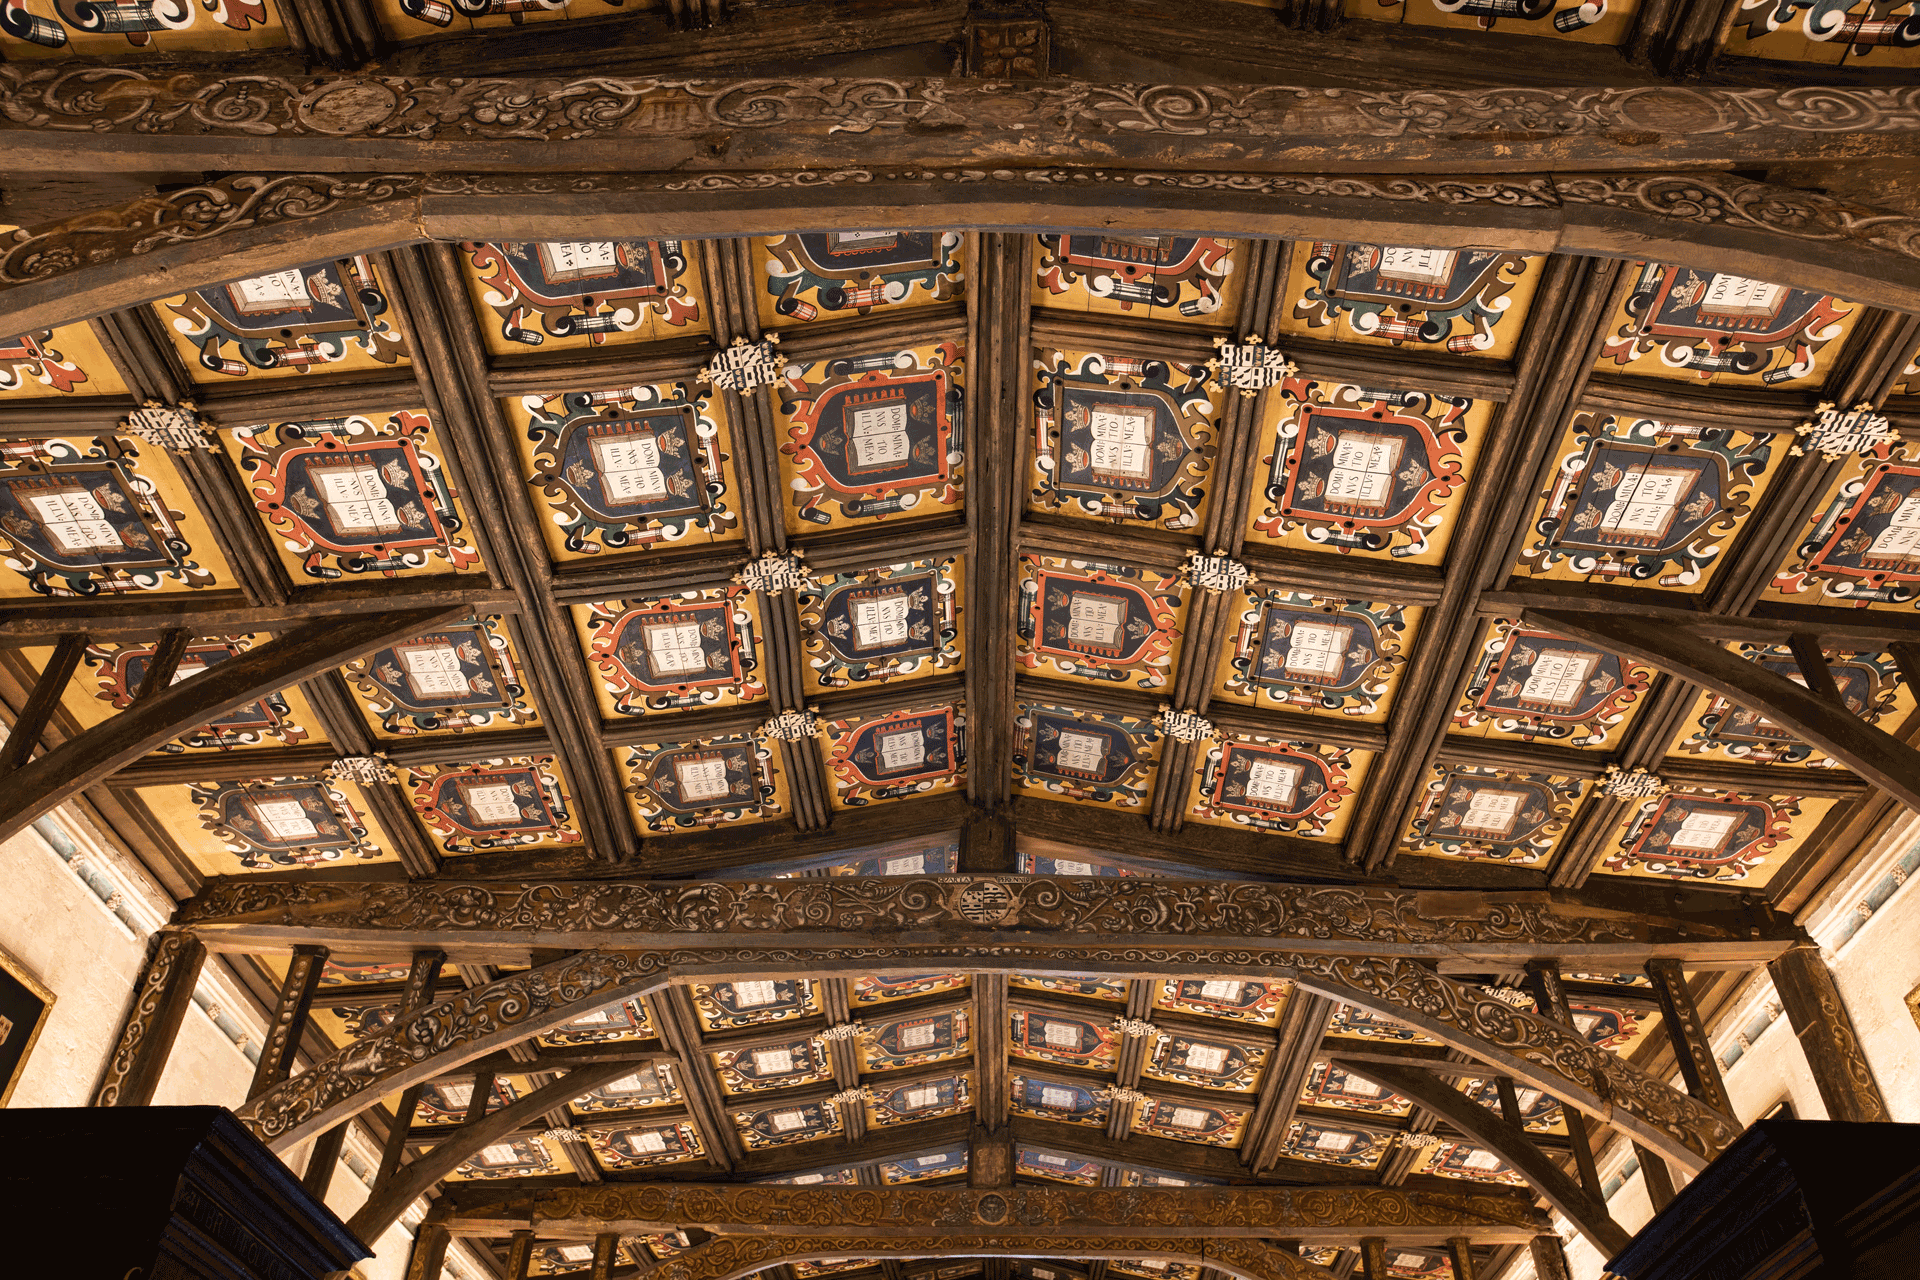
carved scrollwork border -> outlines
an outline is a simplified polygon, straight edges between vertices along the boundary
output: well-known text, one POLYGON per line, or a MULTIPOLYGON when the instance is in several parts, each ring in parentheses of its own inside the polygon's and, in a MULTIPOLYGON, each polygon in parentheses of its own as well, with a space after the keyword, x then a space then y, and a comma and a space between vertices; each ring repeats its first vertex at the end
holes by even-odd
POLYGON ((994 1189, 922 1186, 809 1187, 693 1184, 601 1185, 547 1189, 532 1197, 467 1189, 436 1204, 433 1219, 458 1234, 501 1234, 526 1227, 550 1235, 634 1234, 696 1226, 720 1234, 762 1233, 800 1237, 866 1227, 917 1235, 986 1230, 1099 1232, 1113 1239, 1160 1235, 1283 1237, 1308 1241, 1362 1235, 1431 1238, 1440 1233, 1469 1234, 1483 1244, 1505 1239, 1521 1243, 1548 1227, 1548 1219, 1521 1194, 1486 1190, 1409 1190, 1379 1187, 1278 1187, 1130 1188, 1037 1186, 994 1189))
MULTIPOLYGON (((1920 219, 1827 196, 1711 172, 1424 176, 1236 171, 1231 161, 1206 172, 1055 165, 941 167, 849 164, 810 169, 614 174, 239 174, 0 236, 0 330, 23 331, 70 323, 100 312, 266 269, 424 240, 527 233, 563 218, 607 235, 682 234, 686 217, 721 218, 715 233, 754 233, 793 221, 826 199, 857 220, 846 189, 861 189, 877 208, 926 208, 928 219, 952 221, 956 207, 977 206, 983 225, 1008 216, 1073 225, 1095 207, 1111 213, 1118 202, 1141 228, 1206 220, 1222 233, 1338 238, 1365 224, 1375 233, 1449 248, 1485 242, 1494 228, 1504 247, 1617 256, 1665 255, 1710 268, 1723 261, 1752 269, 1773 281, 1901 310, 1920 311, 1920 219), (742 191, 767 196, 766 207, 742 208, 742 191)), ((27 73, 0 63, 0 89, 27 73)))

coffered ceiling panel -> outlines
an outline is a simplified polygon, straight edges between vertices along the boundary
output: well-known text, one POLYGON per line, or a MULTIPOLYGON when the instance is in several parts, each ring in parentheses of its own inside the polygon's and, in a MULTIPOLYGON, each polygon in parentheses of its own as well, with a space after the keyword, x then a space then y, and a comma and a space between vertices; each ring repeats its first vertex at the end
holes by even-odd
POLYGON ((1305 337, 1488 359, 1511 359, 1544 266, 1544 258, 1490 250, 1460 250, 1354 243, 1296 243, 1281 322, 1285 330, 1305 337))
POLYGON ((1254 707, 1374 722, 1385 721, 1424 612, 1422 607, 1350 600, 1262 585, 1238 594, 1233 614, 1234 630, 1222 652, 1216 694, 1254 707))
POLYGON ((1537 579, 1583 581, 1598 585, 1649 586, 1684 592, 1704 592, 1788 454, 1780 435, 1697 428, 1644 418, 1590 412, 1577 414, 1559 447, 1558 464, 1537 502, 1526 543, 1513 572, 1537 579))
POLYGON ((1745 277, 1650 261, 1637 265, 1631 294, 1622 302, 1601 352, 1596 368, 1693 383, 1775 389, 1821 387, 1843 338, 1858 318, 1859 306, 1834 297, 1745 277))
POLYGON ((499 355, 523 354, 536 349, 572 350, 700 335, 708 330, 709 310, 695 253, 699 242, 675 240, 472 243, 460 245, 462 268, 488 350, 499 355))
POLYGON ((111 434, 77 434, 8 442, 0 451, 0 540, 9 572, 0 578, 0 596, 71 598, 230 587, 228 563, 206 520, 163 450, 111 434))
POLYGON ((965 296, 967 268, 964 235, 938 231, 851 230, 786 235, 753 241, 754 257, 766 275, 757 303, 762 324, 773 328, 819 320, 837 320, 881 314, 890 317, 914 308, 961 300, 965 296))
POLYGON ((1201 236, 1043 233, 1036 237, 1036 275, 1031 296, 1035 306, 1135 320, 1232 326, 1237 318, 1249 256, 1245 242, 1201 236))
POLYGON ((703 384, 690 381, 636 385, 602 390, 529 395, 506 401, 531 497, 552 559, 565 562, 671 546, 731 541, 742 537, 731 457, 734 449, 724 401, 703 384))
POLYGON ((0 400, 69 396, 110 396, 127 394, 127 388, 91 330, 87 325, 70 325, 23 334, 0 343, 0 400))

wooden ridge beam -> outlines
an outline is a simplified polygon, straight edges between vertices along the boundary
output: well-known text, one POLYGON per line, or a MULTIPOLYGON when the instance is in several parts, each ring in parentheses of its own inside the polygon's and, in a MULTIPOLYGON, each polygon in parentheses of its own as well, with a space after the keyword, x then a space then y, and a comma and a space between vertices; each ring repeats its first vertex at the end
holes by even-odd
POLYGON ((1335 1063, 1417 1104, 1494 1154, 1525 1177, 1531 1186, 1570 1221, 1604 1256, 1611 1257, 1625 1247, 1631 1235, 1611 1217, 1605 1202, 1593 1197, 1534 1146, 1524 1130, 1468 1097, 1439 1077, 1415 1069, 1385 1066, 1381 1063, 1337 1058, 1335 1063))
POLYGON ((0 796, 0 839, 9 838, 43 814, 181 734, 224 713, 376 649, 411 638, 426 629, 467 614, 465 607, 392 611, 305 622, 233 658, 136 704, 13 772, 0 796))
POLYGON ((1808 689, 1720 647, 1693 642, 1685 635, 1635 616, 1594 612, 1527 610, 1522 621, 1651 664, 1729 698, 1749 709, 1759 711, 1800 739, 1814 745, 1915 811, 1920 811, 1920 750, 1808 689))
POLYGON ((913 1237, 1006 1224, 1041 1225, 1063 1232, 1103 1232, 1118 1240, 1164 1234, 1296 1239, 1313 1245, 1339 1243, 1352 1234, 1378 1234, 1399 1245, 1431 1241, 1440 1233, 1469 1235, 1480 1243, 1525 1242, 1547 1226, 1547 1218, 1519 1193, 1466 1188, 1456 1191, 1398 1191, 1360 1186, 1335 1189, 1272 1187, 1107 1189, 1045 1186, 990 1189, 961 1186, 891 1186, 875 1188, 728 1186, 677 1183, 612 1185, 588 1194, 561 1188, 534 1196, 489 1194, 484 1187, 449 1189, 429 1212, 429 1219, 457 1235, 499 1235, 526 1228, 543 1237, 608 1232, 639 1234, 696 1227, 721 1235, 774 1234, 804 1237, 835 1234, 852 1226, 881 1225, 913 1237))

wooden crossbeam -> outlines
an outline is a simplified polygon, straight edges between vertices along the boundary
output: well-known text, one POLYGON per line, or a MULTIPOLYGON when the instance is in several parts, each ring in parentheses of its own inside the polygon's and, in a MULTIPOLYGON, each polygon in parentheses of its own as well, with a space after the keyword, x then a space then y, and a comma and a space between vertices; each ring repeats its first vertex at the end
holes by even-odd
POLYGON ((1464 967, 1516 967, 1531 959, 1554 956, 1583 967, 1637 966, 1656 954, 1687 960, 1688 968, 1742 968, 1774 959, 1802 936, 1792 922, 1761 907, 1728 903, 1715 913, 1701 909, 1713 899, 1681 900, 1686 916, 1675 915, 1669 888, 1656 883, 1608 886, 1605 895, 1514 893, 1133 878, 980 876, 884 877, 710 882, 650 881, 369 881, 316 875, 290 882, 241 877, 217 880, 179 909, 176 923, 220 951, 270 949, 308 943, 358 955, 391 954, 434 945, 459 960, 524 960, 531 948, 591 946, 605 951, 680 945, 737 948, 744 964, 763 951, 767 970, 783 968, 782 949, 868 945, 899 956, 940 956, 966 970, 996 971, 1000 966, 966 954, 969 947, 1017 942, 1031 954, 1076 952, 1087 963, 1128 972, 1142 966, 1100 948, 1120 944, 1205 947, 1220 964, 1237 951, 1258 960, 1273 953, 1417 957, 1464 967))
POLYGON ((1108 1189, 1048 1186, 993 1189, 959 1186, 791 1187, 627 1183, 585 1193, 561 1187, 534 1195, 502 1195, 482 1187, 452 1189, 430 1210, 429 1220, 458 1235, 502 1235, 525 1228, 544 1236, 576 1237, 604 1232, 639 1234, 697 1227, 721 1235, 785 1235, 799 1238, 837 1234, 852 1226, 880 1223, 904 1236, 926 1237, 1008 1223, 1043 1224, 1060 1232, 1097 1232, 1119 1239, 1172 1235, 1293 1239, 1312 1244, 1341 1243, 1357 1234, 1380 1235, 1396 1244, 1420 1243, 1459 1233, 1482 1243, 1525 1242, 1547 1226, 1547 1218, 1519 1193, 1478 1188, 1408 1191, 1356 1186, 1342 1189, 1274 1187, 1108 1189))
POLYGON ((1619 613, 1528 609, 1521 621, 1652 665, 1700 685, 1762 714, 1799 738, 1814 745, 1913 810, 1920 811, 1920 749, 1852 714, 1842 705, 1719 646, 1699 644, 1698 639, 1642 617, 1619 613))

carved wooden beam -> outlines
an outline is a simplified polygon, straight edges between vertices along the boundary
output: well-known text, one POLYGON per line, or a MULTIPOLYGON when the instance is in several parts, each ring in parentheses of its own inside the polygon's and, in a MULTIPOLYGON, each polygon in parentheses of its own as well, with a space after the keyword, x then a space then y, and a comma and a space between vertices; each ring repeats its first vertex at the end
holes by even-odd
POLYGON ((1628 614, 1528 609, 1522 616, 1523 622, 1645 662, 1705 687, 1765 716, 1791 733, 1822 750, 1915 811, 1920 811, 1920 751, 1896 736, 1860 718, 1809 689, 1717 645, 1704 645, 1685 634, 1628 614))
POLYGON ((591 1192, 562 1188, 534 1195, 503 1195, 481 1186, 452 1189, 437 1202, 428 1219, 456 1234, 500 1235, 527 1228, 542 1236, 576 1236, 609 1232, 636 1234, 698 1227, 720 1235, 776 1235, 800 1238, 837 1234, 850 1228, 879 1227, 910 1237, 1043 1226, 1063 1232, 1104 1234, 1114 1239, 1163 1236, 1286 1238, 1312 1244, 1343 1244, 1355 1234, 1379 1235, 1396 1244, 1425 1243, 1449 1234, 1468 1235, 1480 1243, 1525 1242, 1548 1225, 1547 1217, 1519 1193, 1477 1189, 1406 1191, 1367 1187, 1076 1188, 1072 1187, 779 1187, 696 1184, 622 1184, 591 1192))
MULTIPOLYGON (((789 117, 769 103, 732 125, 742 95, 758 104, 765 82, 591 82, 608 106, 600 140, 564 142, 546 136, 600 120, 561 83, 542 88, 462 78, 452 96, 525 86, 539 101, 498 120, 540 119, 528 141, 485 138, 497 125, 472 122, 475 138, 398 140, 401 119, 379 145, 388 150, 420 147, 417 171, 369 175, 358 115, 340 138, 307 139, 300 124, 250 141, 197 130, 127 140, 91 127, 0 132, 10 160, 42 144, 63 172, 88 161, 75 153, 93 145, 203 147, 192 167, 220 171, 255 143, 304 173, 237 174, 0 238, 0 330, 48 328, 240 276, 431 239, 538 239, 560 220, 582 235, 615 239, 757 234, 792 225, 1096 226, 1122 231, 1204 230, 1228 236, 1414 241, 1448 249, 1496 243, 1513 251, 1684 260, 1702 269, 1747 274, 1898 310, 1920 311, 1920 217, 1716 172, 1565 172, 1446 177, 1351 172, 1294 155, 1293 141, 1330 121, 1323 144, 1339 150, 1374 124, 1432 168, 1427 142, 1484 162, 1484 133, 1511 116, 1515 137, 1549 137, 1556 160, 1567 161, 1583 138, 1614 139, 1637 128, 1635 112, 1659 114, 1659 136, 1678 143, 1742 140, 1712 163, 1777 162, 1802 138, 1809 148, 1897 146, 1920 155, 1920 87, 1892 90, 1721 91, 1667 86, 1660 101, 1632 91, 1587 90, 1569 97, 1527 89, 1494 99, 1445 92, 1340 96, 1319 88, 1182 92, 1178 117, 1157 115, 1132 86, 1038 85, 1018 91, 963 82, 887 82, 884 95, 862 98, 849 83, 780 82, 797 95, 789 117), (967 152, 964 163, 889 157, 908 139, 967 152), (755 166, 695 173, 716 131, 734 138, 726 156, 755 166), (540 175, 444 172, 463 163, 511 166, 516 145, 540 175), (1039 136, 1068 119, 1061 147, 1099 152, 1048 162, 1039 136), (1036 128, 992 132, 1016 104, 1036 128), (1139 146, 1162 148, 1166 165, 1144 151, 1128 169, 1115 156, 1139 146), (1863 124, 1854 133, 1825 128, 1829 111, 1863 124), (577 170, 560 193, 544 173, 558 166, 577 170), (1702 118, 1699 132, 1671 126, 1691 113, 1702 118), (1445 141, 1470 116, 1469 141, 1445 141), (1792 107, 1802 94, 1821 109, 1792 107)), ((381 81, 301 84, 314 101, 380 103, 400 90, 381 81)), ((170 103, 192 78, 153 81, 126 70, 116 103, 170 103)), ((276 129, 291 105, 248 76, 249 125, 276 129)), ((432 116, 446 97, 422 87, 403 109, 432 116)), ((8 105, 4 79, 23 64, 0 64, 0 108, 8 105)))
POLYGON ((1674 84, 1610 88, 1509 85, 1465 92, 1445 83, 1389 82, 1368 93, 1289 85, 1207 85, 857 77, 659 79, 606 68, 590 76, 468 74, 291 76, 209 69, 68 66, 19 61, 0 70, 0 97, 13 173, 223 170, 260 160, 325 171, 364 171, 370 141, 390 172, 429 172, 460 168, 695 171, 717 167, 704 140, 721 131, 759 167, 979 165, 1001 155, 1034 164, 1156 165, 1232 146, 1272 167, 1434 172, 1485 165, 1488 133, 1500 132, 1508 164, 1558 168, 1711 166, 1920 152, 1912 118, 1915 88, 1734 89, 1674 84), (86 90, 112 84, 112 96, 86 90))
POLYGON ((1391 1067, 1377 1063, 1337 1059, 1342 1066, 1419 1105, 1500 1158, 1517 1171, 1608 1258, 1625 1248, 1632 1235, 1613 1220, 1604 1201, 1590 1195, 1528 1140, 1524 1130, 1466 1096, 1446 1080, 1416 1069, 1391 1067))
POLYGON ((1541 611, 1626 614, 1704 640, 1786 644, 1794 634, 1813 633, 1831 646, 1854 647, 1920 641, 1920 618, 1888 612, 1789 605, 1777 617, 1765 602, 1750 616, 1708 613, 1640 599, 1623 599, 1621 591, 1590 591, 1581 584, 1534 584, 1526 588, 1483 593, 1475 609, 1481 617, 1515 618, 1527 610, 1541 611), (1562 585, 1575 588, 1565 591, 1552 588, 1562 585))
MULTIPOLYGON (((1167 1232, 1131 1240, 1048 1229, 1009 1221, 1004 1228, 976 1226, 939 1235, 919 1236, 896 1234, 888 1224, 850 1225, 836 1233, 816 1236, 734 1235, 714 1238, 639 1274, 660 1280, 736 1280, 781 1263, 862 1257, 879 1259, 1044 1257, 1081 1260, 1100 1258, 1168 1261, 1213 1268, 1235 1280, 1331 1280, 1332 1273, 1266 1241, 1243 1238, 1211 1238, 1167 1232)), ((607 1194, 606 1189, 588 1189, 586 1195, 607 1194)))
MULTIPOLYGON (((379 1239, 413 1201, 491 1143, 499 1141, 550 1110, 567 1103, 635 1070, 631 1061, 582 1067, 474 1121, 436 1134, 432 1148, 395 1170, 392 1176, 378 1184, 347 1226, 360 1239, 379 1239)), ((474 1097, 484 1106, 487 1091, 475 1088, 474 1097)))
MULTIPOLYGON (((1146 977, 1173 970, 1293 982, 1309 991, 1396 1018, 1639 1139, 1690 1169, 1703 1168, 1738 1132, 1726 1118, 1588 1042, 1570 1029, 1436 974, 1413 960, 1185 944, 1160 947, 1118 940, 1090 944, 990 943, 978 936, 940 949, 859 940, 840 945, 665 946, 649 949, 579 952, 451 997, 369 1034, 245 1106, 240 1118, 278 1150, 294 1146, 389 1095, 496 1050, 521 1042, 613 1001, 661 990, 679 979, 773 972, 940 968, 977 971, 1044 969, 1146 977)), ((778 919, 756 913, 769 929, 778 929, 778 919)), ((753 909, 743 901, 728 910, 753 909)))
POLYGON ((223 713, 381 647, 405 640, 443 622, 466 616, 468 608, 464 606, 368 614, 308 622, 288 630, 234 658, 170 688, 73 737, 54 750, 13 772, 0 796, 0 840, 9 838, 48 811, 184 732, 212 721, 223 713))
POLYGON ((1712 917, 1669 915, 1659 884, 1638 895, 1619 888, 1598 907, 1573 894, 1424 891, 1375 886, 1289 885, 1131 878, 990 876, 886 877, 714 882, 579 881, 520 884, 446 880, 405 883, 315 877, 297 880, 218 879, 180 909, 175 922, 219 950, 273 949, 311 942, 356 955, 439 946, 459 960, 522 960, 531 948, 593 946, 601 950, 726 945, 765 950, 770 969, 784 949, 872 944, 894 955, 951 955, 962 970, 1000 971, 999 954, 1085 951, 1126 943, 1237 948, 1257 957, 1269 953, 1410 957, 1497 969, 1547 955, 1593 967, 1664 956, 1687 960, 1689 968, 1740 968, 1774 959, 1802 936, 1790 922, 1762 908, 1741 907, 1712 917), (973 946, 996 948, 969 963, 964 952, 973 946))

